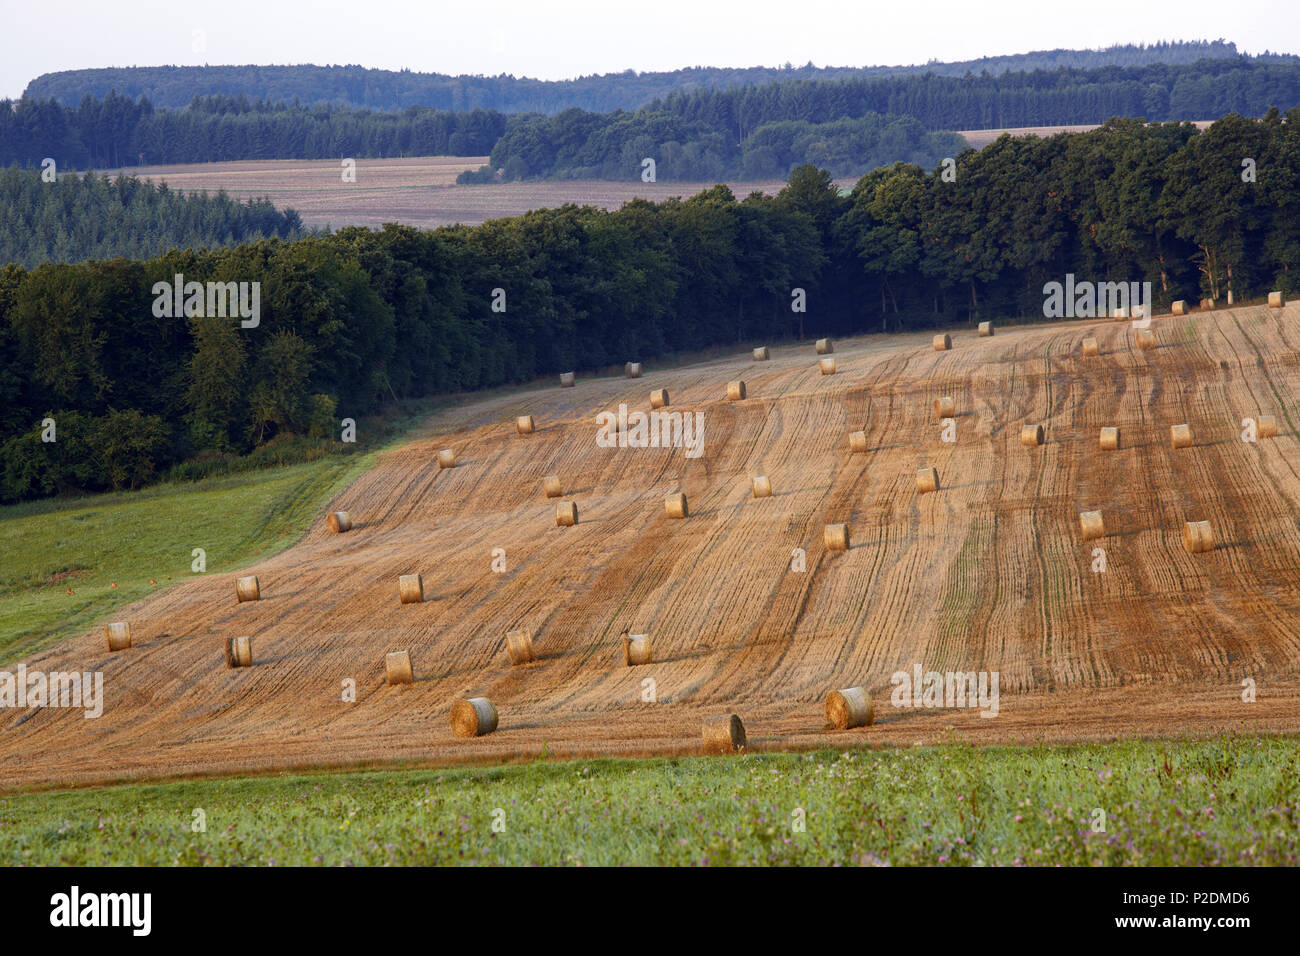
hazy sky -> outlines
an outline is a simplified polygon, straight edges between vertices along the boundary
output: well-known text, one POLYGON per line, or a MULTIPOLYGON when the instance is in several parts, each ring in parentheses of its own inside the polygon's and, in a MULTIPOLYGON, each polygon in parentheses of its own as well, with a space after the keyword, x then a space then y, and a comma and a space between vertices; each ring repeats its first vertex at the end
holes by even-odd
POLYGON ((369 67, 446 73, 511 74, 553 79, 626 70, 666 70, 695 65, 735 66, 796 64, 845 65, 910 64, 1058 48, 1097 48, 1120 42, 1225 38, 1245 52, 1300 52, 1300 0, 1094 0, 1081 4, 1036 0, 915 0, 890 3, 812 0, 709 3, 702 0, 467 0, 422 2, 311 0, 112 0, 0 0, 0 96, 16 97, 31 79, 44 72, 105 66, 273 63, 358 64, 369 67))

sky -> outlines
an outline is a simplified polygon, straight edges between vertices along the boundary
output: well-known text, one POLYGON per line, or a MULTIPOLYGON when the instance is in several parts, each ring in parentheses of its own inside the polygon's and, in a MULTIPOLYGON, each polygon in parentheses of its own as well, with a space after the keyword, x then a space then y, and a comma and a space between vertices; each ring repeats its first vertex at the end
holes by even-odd
POLYGON ((315 63, 455 74, 511 74, 554 80, 595 73, 671 70, 688 66, 779 66, 785 63, 842 66, 896 65, 959 60, 1056 48, 1098 48, 1120 43, 1223 38, 1236 43, 1240 52, 1300 52, 1300 0, 1088 0, 1067 20, 1064 4, 1032 0, 892 0, 811 0, 707 2, 703 0, 413 0, 218 0, 209 3, 180 0, 58 0, 0 0, 0 97, 17 97, 31 79, 45 72, 113 66, 315 63))

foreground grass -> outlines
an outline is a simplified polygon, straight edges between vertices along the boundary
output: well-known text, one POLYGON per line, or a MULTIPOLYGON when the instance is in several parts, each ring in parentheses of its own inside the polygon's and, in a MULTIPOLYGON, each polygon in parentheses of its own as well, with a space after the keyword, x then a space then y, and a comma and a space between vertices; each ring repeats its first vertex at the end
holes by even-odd
POLYGON ((473 768, 220 779, 0 797, 0 864, 256 865, 513 864, 729 864, 1152 865, 1295 864, 1300 861, 1296 803, 1300 790, 1300 748, 1294 738, 1254 737, 1196 742, 1134 742, 1070 747, 930 748, 639 760, 601 760, 473 768))

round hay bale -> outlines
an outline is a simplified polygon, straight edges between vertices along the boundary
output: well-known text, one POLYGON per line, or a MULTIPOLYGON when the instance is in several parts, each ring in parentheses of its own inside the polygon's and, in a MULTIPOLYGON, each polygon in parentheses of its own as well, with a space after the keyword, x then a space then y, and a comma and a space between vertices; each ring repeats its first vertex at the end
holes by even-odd
POLYGON ((824 527, 824 547, 830 551, 847 551, 850 546, 848 524, 829 524, 824 527))
POLYGON ((1185 550, 1190 553, 1204 553, 1213 551, 1215 546, 1211 527, 1209 521, 1191 521, 1185 523, 1182 533, 1182 539, 1185 550))
POLYGON ((656 409, 668 406, 670 403, 668 391, 661 388, 651 392, 650 397, 651 408, 656 409))
POLYGON ((1186 315, 1188 310, 1187 303, 1185 300, 1175 300, 1171 305, 1171 312, 1173 315, 1180 316, 1186 315))
POLYGON ((560 387, 575 387, 575 373, 571 371, 569 372, 560 373, 560 387))
POLYGON ((1142 329, 1137 332, 1136 341, 1140 350, 1150 350, 1155 348, 1156 344, 1154 331, 1150 329, 1142 329))
POLYGON ((252 667, 252 654, 251 637, 243 637, 227 638, 225 644, 225 659, 227 668, 252 667))
POLYGON ((516 420, 516 426, 518 434, 523 435, 533 434, 535 430, 535 422, 533 417, 529 415, 527 416, 518 416, 516 420))
POLYGON ((334 533, 344 533, 351 530, 352 524, 349 512, 336 512, 330 513, 327 520, 330 530, 334 533))
POLYGON ((108 652, 113 652, 127 649, 131 647, 131 635, 129 622, 116 622, 107 624, 105 628, 108 652))
POLYGON ((936 420, 940 420, 955 417, 955 399, 950 396, 945 396, 934 400, 933 405, 934 416, 936 420))
POLYGON ((924 467, 917 470, 916 477, 916 482, 918 493, 923 494, 937 492, 939 489, 939 480, 936 467, 924 467))
POLYGON ((1278 426, 1276 417, 1271 415, 1260 415, 1257 422, 1257 437, 1276 437, 1278 434, 1278 426))
POLYGON ((770 480, 765 476, 757 476, 752 479, 752 497, 759 498, 770 497, 772 493, 770 480))
POLYGON ((689 515, 687 498, 684 493, 674 493, 667 496, 664 501, 664 508, 666 516, 670 518, 685 518, 689 515))
POLYGON ((440 450, 437 455, 439 469, 445 469, 454 468, 456 464, 456 456, 454 450, 449 448, 440 450))
POLYGON ((1268 308, 1283 308, 1285 304, 1284 293, 1281 291, 1271 291, 1268 295, 1268 308))
POLYGON ((738 380, 727 383, 727 397, 729 401, 735 401, 744 400, 747 394, 746 389, 746 383, 742 380, 738 380))
POLYGON ((819 369, 821 375, 832 375, 836 373, 836 363, 834 358, 824 358, 819 361, 819 369))
POLYGON ((560 479, 557 475, 544 476, 543 483, 544 491, 547 498, 557 498, 562 496, 562 484, 560 479))
POLYGON ((845 730, 860 727, 870 726, 874 720, 874 708, 869 692, 864 686, 832 691, 826 696, 825 711, 827 723, 837 730, 845 730))
POLYGON ((533 644, 533 637, 531 631, 521 629, 507 632, 506 639, 507 652, 509 660, 512 665, 519 665, 536 661, 536 657, 533 644))
POLYGON ((627 362, 625 365, 625 374, 627 378, 640 378, 642 374, 642 366, 640 362, 627 362))
POLYGON ((759 347, 754 349, 753 350, 753 361, 769 361, 769 352, 767 347, 759 347))
POLYGON ((256 575, 237 578, 236 583, 236 590, 237 602, 242 603, 248 601, 257 601, 261 599, 259 582, 256 575))
POLYGON ((1082 354, 1086 357, 1095 357, 1099 355, 1099 345, 1097 339, 1093 337, 1087 337, 1082 340, 1082 354))
POLYGON ((556 509, 556 525, 559 527, 571 527, 576 525, 578 521, 578 511, 576 503, 571 501, 567 501, 558 503, 556 509))
POLYGON ((935 335, 933 339, 933 349, 936 351, 945 351, 951 349, 951 337, 946 333, 941 335, 935 335))
POLYGON ((1212 310, 1216 308, 1216 300, 1212 298, 1203 298, 1200 302, 1200 310, 1212 310))
POLYGON ((416 574, 399 575, 399 591, 400 603, 404 604, 417 603, 422 603, 424 599, 423 583, 421 574, 416 574))
POLYGON ((702 733, 703 752, 708 753, 734 753, 746 747, 745 729, 739 717, 733 713, 721 716, 708 718, 703 722, 702 733))
POLYGON ((1100 448, 1103 450, 1118 450, 1120 443, 1120 429, 1117 427, 1103 427, 1100 431, 1100 448))
POLYGON ((631 635, 625 631, 621 636, 624 662, 626 666, 637 666, 653 663, 653 658, 651 640, 647 634, 631 635))
POLYGON ((868 452, 868 439, 865 431, 857 431, 851 433, 849 437, 850 451, 851 454, 859 454, 868 452))
POLYGON ((1103 517, 1101 511, 1087 511, 1079 513, 1083 540, 1087 541, 1097 539, 1105 536, 1105 531, 1103 517))
POLYGON ((386 683, 390 685, 405 684, 410 684, 414 682, 413 671, 408 650, 387 653, 385 659, 385 673, 386 683))
POLYGON ((1044 441, 1045 433, 1044 427, 1041 425, 1022 425, 1020 439, 1022 446, 1031 447, 1036 447, 1042 445, 1044 441))
POLYGON ((1171 437, 1171 443, 1174 448, 1184 448, 1192 446, 1192 433, 1188 424, 1180 424, 1172 426, 1170 431, 1171 437))
POLYGON ((978 326, 978 335, 981 337, 990 337, 994 335, 994 329, 991 321, 981 321, 978 326))
POLYGON ((458 701, 452 707, 450 713, 450 721, 452 732, 458 737, 473 737, 482 736, 495 731, 498 726, 498 713, 494 704, 486 697, 476 697, 458 701))
POLYGON ((827 338, 823 338, 816 341, 815 349, 817 355, 825 355, 832 354, 834 351, 832 339, 827 338))

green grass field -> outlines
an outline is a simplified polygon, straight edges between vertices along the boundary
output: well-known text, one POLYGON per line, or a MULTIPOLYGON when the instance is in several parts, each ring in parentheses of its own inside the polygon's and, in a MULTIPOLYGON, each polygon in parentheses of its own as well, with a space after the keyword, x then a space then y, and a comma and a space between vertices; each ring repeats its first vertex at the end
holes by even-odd
POLYGON ((358 430, 361 442, 299 463, 252 469, 199 480, 166 483, 139 490, 69 499, 50 499, 0 508, 0 667, 92 627, 117 608, 193 575, 194 548, 204 549, 207 573, 229 571, 283 550, 301 538, 331 498, 372 465, 375 455, 426 421, 441 401, 412 402, 382 418, 367 419, 358 430))
POLYGON ((0 864, 257 865, 515 864, 844 865, 1295 865, 1300 861, 1297 798, 1300 794, 1300 748, 1294 738, 1244 737, 1211 741, 1138 742, 1070 747, 941 747, 696 758, 546 762, 502 767, 395 771, 202 780, 75 791, 0 796, 0 864))
POLYGON ((333 494, 362 472, 369 456, 357 454, 220 478, 71 501, 44 502, 0 509, 0 661, 11 661, 94 625, 112 609, 192 575, 193 548, 204 548, 207 573, 226 571, 281 549, 297 540, 333 494))

